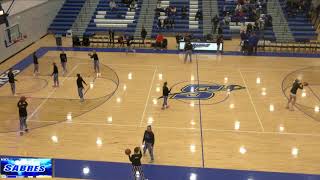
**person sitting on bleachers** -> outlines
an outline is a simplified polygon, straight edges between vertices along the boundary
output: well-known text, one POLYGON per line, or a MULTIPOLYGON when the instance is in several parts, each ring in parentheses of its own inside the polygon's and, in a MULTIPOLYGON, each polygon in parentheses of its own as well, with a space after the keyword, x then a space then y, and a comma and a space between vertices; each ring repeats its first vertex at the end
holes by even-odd
POLYGON ((187 15, 187 7, 184 5, 181 9, 181 11, 182 19, 186 19, 187 15))
POLYGON ((171 8, 171 12, 174 17, 176 14, 177 8, 174 6, 169 7, 171 8))
POLYGON ((168 17, 164 19, 164 28, 169 29, 170 25, 169 26, 169 21, 168 17))
POLYGON ((174 17, 170 17, 169 20, 170 28, 174 28, 175 24, 175 22, 174 17))
POLYGON ((247 26, 247 33, 250 34, 251 34, 252 30, 253 32, 253 27, 251 23, 250 22, 247 26))
POLYGON ((156 7, 156 11, 161 12, 163 12, 163 9, 161 5, 161 1, 158 1, 156 7))
POLYGON ((231 16, 230 18, 229 14, 228 12, 224 18, 224 23, 227 25, 229 25, 231 21, 231 16))
POLYGON ((165 12, 166 16, 170 16, 171 14, 171 8, 169 6, 165 8, 165 12))
POLYGON ((163 29, 164 27, 164 19, 158 19, 158 23, 157 26, 158 24, 158 29, 163 29))
POLYGON ((202 13, 200 9, 197 10, 199 11, 197 11, 195 16, 195 20, 202 20, 202 13))
POLYGON ((135 11, 136 7, 137 9, 137 4, 135 0, 133 0, 129 6, 130 10, 131 11, 135 11))
POLYGON ((162 47, 162 43, 164 39, 164 36, 160 33, 159 33, 156 38, 156 42, 155 46, 157 49, 162 47))
POLYGON ((109 5, 111 9, 111 11, 117 10, 116 9, 117 6, 114 0, 110 0, 109 5))

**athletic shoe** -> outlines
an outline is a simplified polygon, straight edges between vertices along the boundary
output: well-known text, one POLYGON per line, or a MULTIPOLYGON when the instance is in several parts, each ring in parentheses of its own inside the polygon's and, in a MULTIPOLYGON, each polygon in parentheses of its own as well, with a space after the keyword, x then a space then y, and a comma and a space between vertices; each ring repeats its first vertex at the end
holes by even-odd
POLYGON ((29 132, 28 129, 25 129, 25 132, 28 133, 29 132))

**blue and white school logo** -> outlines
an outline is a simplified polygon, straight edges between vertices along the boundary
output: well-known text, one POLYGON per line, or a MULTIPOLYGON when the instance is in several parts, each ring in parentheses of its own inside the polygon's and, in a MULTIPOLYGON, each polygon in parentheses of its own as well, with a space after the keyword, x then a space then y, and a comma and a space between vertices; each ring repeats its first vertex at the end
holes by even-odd
POLYGON ((185 84, 185 82, 181 82, 183 83, 178 83, 173 86, 172 89, 171 94, 168 98, 175 99, 180 101, 184 101, 184 102, 192 100, 207 100, 206 104, 216 104, 225 101, 230 95, 233 91, 245 89, 243 86, 234 84, 228 85, 223 85, 212 83, 204 82, 206 83, 196 84, 185 84), (179 88, 181 92, 173 92, 178 90, 179 88))

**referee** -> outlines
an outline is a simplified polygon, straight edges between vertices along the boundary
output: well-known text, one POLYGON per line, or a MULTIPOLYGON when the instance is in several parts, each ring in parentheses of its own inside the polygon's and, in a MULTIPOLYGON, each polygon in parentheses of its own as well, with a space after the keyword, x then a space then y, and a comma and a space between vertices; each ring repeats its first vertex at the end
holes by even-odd
POLYGON ((131 155, 127 155, 129 156, 129 160, 131 161, 132 165, 132 171, 135 179, 139 179, 144 180, 144 176, 141 165, 141 160, 142 156, 141 149, 139 147, 135 147, 134 150, 134 154, 130 156, 131 155))
POLYGON ((184 51, 185 49, 185 55, 184 62, 185 64, 189 55, 189 60, 191 64, 192 60, 192 55, 193 47, 190 41, 191 40, 188 40, 185 45, 184 51))
POLYGON ((85 81, 83 79, 80 74, 77 74, 77 81, 78 93, 80 98, 80 102, 83 102, 84 100, 83 95, 84 97, 83 92, 83 88, 84 90, 83 83, 86 85, 87 85, 85 81))

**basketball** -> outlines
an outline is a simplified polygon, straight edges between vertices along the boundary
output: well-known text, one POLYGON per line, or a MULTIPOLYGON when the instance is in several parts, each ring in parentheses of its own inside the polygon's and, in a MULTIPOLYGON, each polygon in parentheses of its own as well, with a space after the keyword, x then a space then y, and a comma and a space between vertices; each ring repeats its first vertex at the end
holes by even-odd
POLYGON ((131 150, 130 149, 126 149, 125 152, 126 155, 130 155, 131 154, 131 150))
POLYGON ((20 99, 21 101, 25 101, 26 99, 26 97, 25 96, 21 96, 20 99))
POLYGON ((306 82, 303 83, 304 86, 308 86, 308 83, 306 82))

